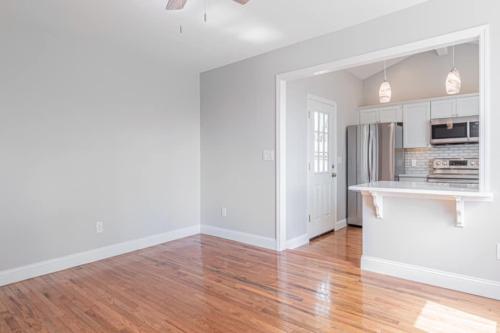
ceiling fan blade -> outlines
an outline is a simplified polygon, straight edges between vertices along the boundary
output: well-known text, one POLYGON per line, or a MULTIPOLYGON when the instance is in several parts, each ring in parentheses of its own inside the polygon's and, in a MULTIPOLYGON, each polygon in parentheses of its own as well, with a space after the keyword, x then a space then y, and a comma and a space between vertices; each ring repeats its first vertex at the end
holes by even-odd
POLYGON ((188 0, 168 0, 166 8, 168 10, 178 10, 183 9, 187 1, 188 0))
POLYGON ((250 1, 251 0, 233 0, 236 2, 242 5, 244 5, 250 1))

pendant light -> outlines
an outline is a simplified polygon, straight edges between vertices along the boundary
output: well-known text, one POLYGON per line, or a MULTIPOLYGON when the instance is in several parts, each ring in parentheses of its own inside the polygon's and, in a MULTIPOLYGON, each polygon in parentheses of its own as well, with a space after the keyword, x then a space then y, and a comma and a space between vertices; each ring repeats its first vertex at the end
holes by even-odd
POLYGON ((452 62, 453 62, 451 71, 448 74, 446 81, 446 88, 447 94, 452 95, 460 93, 461 87, 461 78, 460 73, 456 67, 455 66, 455 46, 453 46, 452 53, 452 62))
POLYGON ((380 103, 388 103, 391 101, 392 95, 392 89, 390 84, 387 80, 386 63, 384 60, 384 80, 380 87, 379 92, 379 99, 380 103))

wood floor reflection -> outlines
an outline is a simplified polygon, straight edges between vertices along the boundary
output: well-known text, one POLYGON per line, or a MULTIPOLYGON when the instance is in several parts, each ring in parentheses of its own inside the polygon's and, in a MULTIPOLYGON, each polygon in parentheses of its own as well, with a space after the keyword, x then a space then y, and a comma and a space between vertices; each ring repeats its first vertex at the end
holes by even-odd
POLYGON ((321 237, 305 247, 285 252, 281 254, 213 237, 199 235, 0 288, 0 332, 433 332, 498 332, 500 320, 500 302, 375 274, 360 272, 359 263, 361 252, 361 229, 349 228, 321 237))
POLYGON ((326 258, 324 257, 332 258, 353 263, 354 265, 359 266, 362 253, 362 229, 358 227, 352 227, 348 227, 340 230, 335 233, 329 233, 314 239, 312 241, 308 246, 295 250, 299 251, 305 255, 314 255, 320 258, 326 258))

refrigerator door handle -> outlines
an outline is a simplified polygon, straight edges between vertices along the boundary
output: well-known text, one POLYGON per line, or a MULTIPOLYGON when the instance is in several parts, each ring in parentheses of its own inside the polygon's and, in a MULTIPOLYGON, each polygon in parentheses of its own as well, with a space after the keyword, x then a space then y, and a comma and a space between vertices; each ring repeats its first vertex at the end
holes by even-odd
POLYGON ((367 148, 368 155, 368 159, 367 157, 368 163, 368 182, 371 183, 374 179, 373 160, 374 158, 373 153, 374 155, 373 146, 374 142, 373 141, 373 132, 371 126, 369 126, 368 137, 368 150, 367 148))

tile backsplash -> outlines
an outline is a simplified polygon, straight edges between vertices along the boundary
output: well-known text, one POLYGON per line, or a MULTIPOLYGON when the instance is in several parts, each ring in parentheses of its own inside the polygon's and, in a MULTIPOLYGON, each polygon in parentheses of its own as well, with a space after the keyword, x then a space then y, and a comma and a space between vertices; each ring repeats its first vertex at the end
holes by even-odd
POLYGON ((405 174, 427 174, 431 171, 432 165, 432 160, 438 158, 479 158, 479 144, 464 144, 462 145, 450 145, 434 146, 430 148, 409 149, 405 149, 405 174), (416 166, 412 166, 412 160, 416 161, 416 166))

